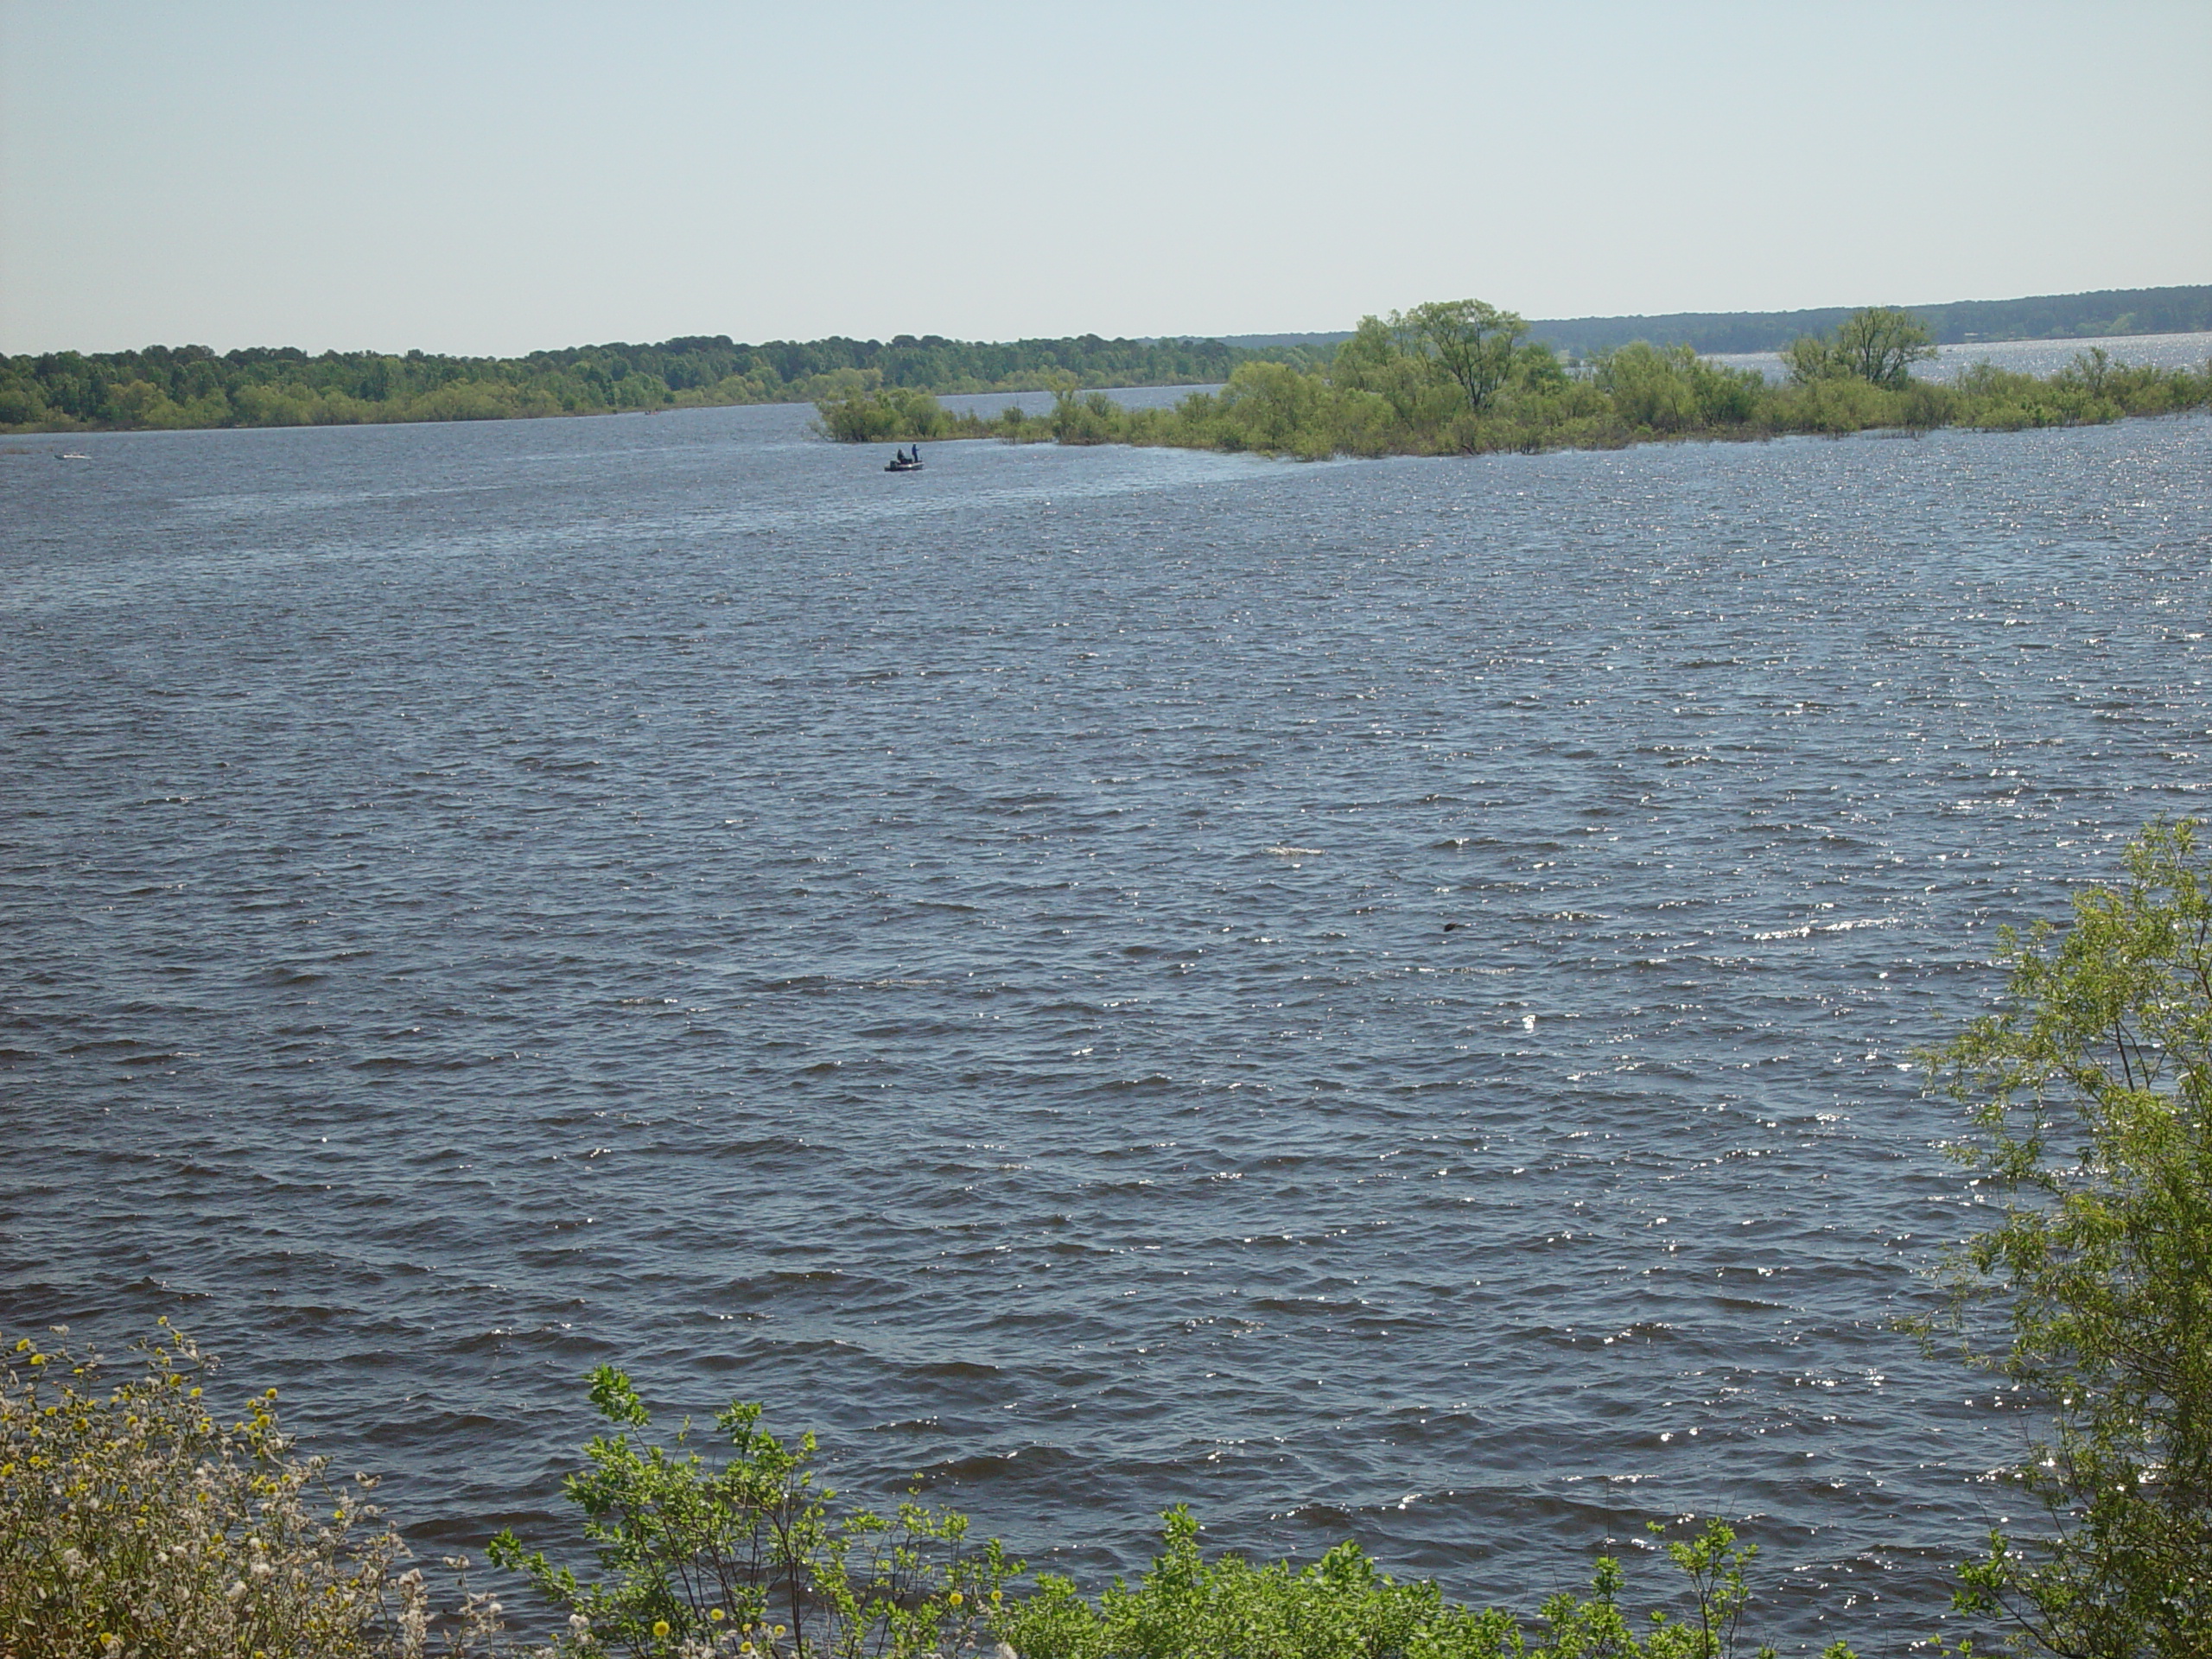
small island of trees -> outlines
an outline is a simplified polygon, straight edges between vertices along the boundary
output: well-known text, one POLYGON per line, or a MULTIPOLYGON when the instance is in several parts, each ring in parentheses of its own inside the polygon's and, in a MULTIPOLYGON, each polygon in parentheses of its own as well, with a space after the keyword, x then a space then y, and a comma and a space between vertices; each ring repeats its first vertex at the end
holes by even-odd
POLYGON ((1310 459, 1618 447, 1662 439, 1756 439, 1792 434, 1840 435, 1878 428, 1922 431, 1953 424, 1991 430, 2089 423, 2200 408, 2212 402, 2212 361, 2196 370, 2115 364, 2102 348, 2089 348, 2054 374, 2038 378, 1980 362, 1948 384, 1912 378, 1911 365, 1936 355, 1930 331, 1910 312, 1872 307, 1852 314, 1827 336, 1801 336, 1783 354, 1786 379, 1702 359, 1688 346, 1634 342, 1583 360, 1564 359, 1517 315, 1472 299, 1429 302, 1382 319, 1369 315, 1325 363, 1252 360, 1237 365, 1219 392, 1196 391, 1169 408, 1129 409, 1061 375, 1051 410, 1031 416, 1011 405, 995 419, 947 411, 929 393, 909 388, 861 388, 817 404, 823 432, 848 442, 995 436, 1016 442, 1110 442, 1249 452, 1310 459))

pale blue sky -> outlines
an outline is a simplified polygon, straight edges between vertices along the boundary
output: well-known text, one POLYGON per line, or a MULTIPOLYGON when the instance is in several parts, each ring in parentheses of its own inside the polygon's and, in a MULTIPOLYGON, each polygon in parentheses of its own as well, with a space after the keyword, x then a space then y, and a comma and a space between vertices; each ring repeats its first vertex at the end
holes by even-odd
POLYGON ((1208 334, 1331 329, 1428 298, 1478 296, 1535 316, 1917 302, 2212 281, 2212 3, 2202 0, 1878 3, 1057 4, 402 3, 0 0, 0 350, 113 349, 156 342, 488 352, 696 333, 769 337, 1208 334))

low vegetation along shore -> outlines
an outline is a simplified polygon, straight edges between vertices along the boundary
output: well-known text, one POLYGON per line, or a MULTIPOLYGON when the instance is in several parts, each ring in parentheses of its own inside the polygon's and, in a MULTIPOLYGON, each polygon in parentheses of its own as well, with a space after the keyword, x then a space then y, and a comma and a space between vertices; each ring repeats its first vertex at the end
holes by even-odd
POLYGON ((2212 403, 2212 360, 2195 370, 2118 365, 2095 347, 2049 377, 2014 373, 1982 362, 1947 384, 1914 378, 1911 365, 1936 355, 1929 331, 1908 312, 1878 308, 1855 312, 1827 337, 1800 337, 1783 354, 1787 379, 1771 384, 1759 370, 1717 365, 1685 347, 1633 343, 1577 363, 1528 338, 1528 324, 1516 314, 1473 300, 1429 303, 1382 319, 1369 316, 1325 364, 1241 363, 1218 393, 1195 392, 1168 408, 1130 409, 1061 378, 1050 411, 1032 416, 1012 405, 995 418, 945 410, 932 395, 907 387, 866 387, 817 404, 821 429, 842 442, 876 442, 993 437, 1020 442, 1128 443, 1316 458, 1613 448, 1665 439, 1757 439, 1791 434, 1839 435, 1882 428, 1918 431, 1954 425, 1990 429, 2084 424, 2201 408, 2212 403))
MULTIPOLYGON (((814 1484, 812 1437, 784 1442, 764 1431, 760 1406, 733 1402, 707 1434, 656 1438, 648 1407, 623 1371, 600 1367, 589 1395, 604 1424, 563 1490, 580 1511, 588 1560, 560 1562, 508 1531, 490 1540, 490 1564, 549 1610, 555 1634, 526 1648, 458 1557, 426 1573, 361 1491, 337 1485, 281 1431, 274 1389, 217 1415, 218 1377, 188 1338, 165 1327, 124 1367, 106 1367, 59 1333, 20 1338, 0 1367, 0 1654, 13 1659, 417 1659, 426 1652, 535 1654, 551 1659, 832 1659, 1014 1653, 1028 1659, 1729 1659, 1752 1653, 1758 1617, 1754 1548, 1717 1520, 1653 1525, 1672 1572, 1630 1597, 1618 1561, 1599 1557, 1580 1592, 1516 1611, 1457 1605, 1428 1581, 1397 1582, 1350 1541, 1304 1567, 1205 1554, 1192 1516, 1168 1511, 1160 1555, 1138 1581, 1089 1595, 1061 1576, 1035 1574, 914 1492, 884 1511, 854 1508, 814 1484)), ((2204 1659, 2212 1653, 2212 855, 2192 822, 2154 822, 2128 849, 2123 880, 2079 894, 2069 926, 2004 937, 2011 982, 2000 1007, 1927 1057, 1933 1082, 1967 1109, 1969 1130, 1954 1151, 1989 1203, 1987 1225, 1943 1261, 1948 1311, 1918 1326, 1920 1338, 2040 1404, 2044 1428, 2008 1477, 2044 1521, 2031 1536, 1995 1534, 1960 1570, 1952 1606, 1974 1630, 2071 1659, 2204 1659)))
MULTIPOLYGON (((408 423, 595 415, 764 403, 815 402, 886 386, 917 386, 947 394, 1042 389, 1065 377, 1083 386, 1217 383, 1261 353, 1215 341, 1103 340, 1095 335, 990 344, 901 335, 888 343, 842 338, 747 345, 719 335, 571 348, 506 359, 260 348, 219 353, 198 345, 107 353, 56 353, 0 358, 0 432, 161 429, 408 423)), ((1283 347, 1268 355, 1302 363, 1304 351, 1283 347)))

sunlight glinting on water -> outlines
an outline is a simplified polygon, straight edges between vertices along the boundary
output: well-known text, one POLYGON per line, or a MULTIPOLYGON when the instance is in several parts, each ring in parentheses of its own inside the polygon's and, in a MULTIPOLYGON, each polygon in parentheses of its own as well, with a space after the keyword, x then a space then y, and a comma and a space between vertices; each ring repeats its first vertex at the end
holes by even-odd
POLYGON ((911 1474, 1020 1552, 1096 1581, 1146 1559, 1158 1510, 1188 1501, 1220 1547, 1312 1553, 1345 1535, 1460 1595, 1529 1606, 1656 1516, 1724 1512, 1766 1548, 1774 1628, 1802 1643, 1936 1629, 1946 1571, 2009 1502, 1986 1472, 2018 1452, 2024 1416, 1892 1328, 1974 1202, 1937 1147, 1959 1125, 1911 1064, 1995 994, 1994 929, 2056 914, 2147 817, 2206 804, 2212 422, 1313 466, 1178 453, 936 445, 921 475, 806 437, 804 410, 747 409, 565 423, 75 437, 90 463, 2 456, 0 917, 12 964, 0 1005, 0 1325, 67 1321, 116 1346, 166 1313, 226 1356, 238 1387, 281 1384, 310 1444, 374 1471, 410 1536, 473 1547, 499 1523, 569 1537, 556 1486, 587 1431, 582 1373, 618 1361, 674 1416, 757 1397, 779 1430, 820 1429, 841 1485, 882 1493, 911 1474))

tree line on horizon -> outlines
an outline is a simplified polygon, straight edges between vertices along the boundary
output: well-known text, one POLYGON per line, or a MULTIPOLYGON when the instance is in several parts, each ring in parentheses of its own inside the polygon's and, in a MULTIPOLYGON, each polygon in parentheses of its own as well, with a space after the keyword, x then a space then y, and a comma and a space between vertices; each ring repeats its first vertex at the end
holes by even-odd
MULTIPOLYGON (((1913 305, 1906 308, 1920 320, 1939 346, 1967 346, 2014 340, 2070 339, 2212 331, 2212 285, 2193 285, 1913 305)), ((1532 330, 1566 354, 1587 356, 1641 338, 1664 344, 1685 344, 1707 355, 1783 350, 1797 337, 1827 333, 1845 321, 1853 308, 1835 307, 1766 313, 1679 314, 1535 321, 1532 330)))
POLYGON ((1786 379, 1709 360, 1688 346, 1635 342, 1584 360, 1566 360, 1517 314, 1472 299, 1430 302, 1362 322, 1325 363, 1240 363, 1219 391, 1195 391, 1169 408, 1133 409, 1060 378, 1051 410, 1033 415, 1011 405, 995 419, 945 410, 930 393, 915 388, 866 388, 820 402, 818 426, 828 436, 851 442, 995 436, 1013 442, 1112 443, 1248 452, 1304 459, 1609 448, 1669 438, 1744 439, 1887 429, 1921 431, 1956 424, 1986 429, 2097 423, 2212 404, 2212 360, 2196 370, 2124 365, 2094 346, 2051 375, 2037 377, 1979 363, 1948 384, 1913 378, 1911 365, 1936 355, 1929 329, 1911 312, 1872 307, 1848 315, 1828 335, 1801 335, 1783 354, 1786 379))
POLYGON ((1300 347, 1262 351, 1211 340, 1104 339, 1095 334, 991 344, 899 334, 889 342, 845 338, 747 345, 721 335, 683 337, 650 345, 610 343, 500 358, 257 347, 220 353, 199 345, 101 353, 64 352, 0 358, 0 430, 163 429, 516 418, 780 402, 813 402, 870 390, 914 387, 946 394, 1043 389, 1065 375, 1083 386, 1219 384, 1246 360, 1310 360, 1300 347))
MULTIPOLYGON (((1105 339, 1095 334, 993 343, 899 334, 888 342, 842 337, 747 345, 721 335, 579 346, 507 358, 255 347, 220 353, 194 345, 98 353, 63 352, 0 357, 0 432, 229 427, 512 418, 774 402, 821 402, 903 389, 936 396, 1053 389, 1071 376, 1077 388, 1223 384, 1244 363, 1283 363, 1306 371, 1325 366, 1353 336, 1324 334, 1216 339, 1105 339)), ((2212 284, 1916 307, 1912 315, 1937 342, 2212 330, 2212 284)), ((1784 313, 1687 314, 1537 321, 1530 332, 1571 370, 1641 341, 1705 354, 1786 349, 1792 340, 1833 331, 1853 315, 1839 308, 1784 313)))
MULTIPOLYGON (((1907 307, 1929 329, 1938 346, 1970 346, 2010 340, 2077 339, 2212 331, 2212 284, 2107 290, 2001 300, 1948 302, 1907 307)), ((1531 335, 1570 359, 1586 358, 1640 340, 1662 346, 1687 345, 1701 354, 1738 354, 1784 350, 1797 337, 1827 333, 1843 322, 1854 308, 1840 306, 1769 312, 1675 313, 1530 320, 1531 335)), ((1341 332, 1227 336, 1230 345, 1277 348, 1297 346, 1322 356, 1348 336, 1341 332)))

